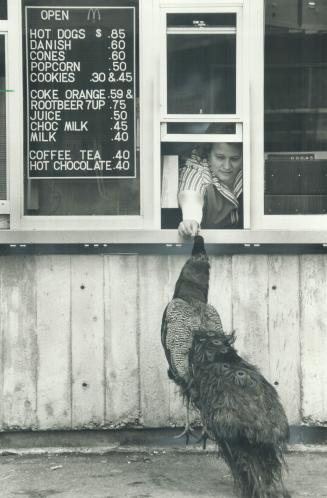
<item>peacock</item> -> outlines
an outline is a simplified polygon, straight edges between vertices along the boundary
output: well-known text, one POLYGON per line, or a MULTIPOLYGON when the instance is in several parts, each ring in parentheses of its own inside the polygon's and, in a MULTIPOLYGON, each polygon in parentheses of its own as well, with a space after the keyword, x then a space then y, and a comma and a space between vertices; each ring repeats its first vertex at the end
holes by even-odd
POLYGON ((283 456, 283 450, 289 436, 288 421, 275 389, 260 373, 258 369, 240 357, 234 347, 235 333, 225 335, 219 315, 214 307, 208 303, 209 275, 210 267, 202 236, 197 235, 194 239, 192 254, 183 267, 176 283, 173 298, 167 306, 163 314, 161 331, 161 341, 169 364, 168 375, 181 389, 181 393, 186 400, 187 409, 186 426, 182 434, 188 439, 192 432, 189 419, 189 408, 191 404, 200 414, 203 426, 203 439, 209 438, 216 442, 219 453, 229 467, 233 477, 235 491, 241 498, 264 498, 291 497, 283 485, 282 474, 285 463, 283 456))

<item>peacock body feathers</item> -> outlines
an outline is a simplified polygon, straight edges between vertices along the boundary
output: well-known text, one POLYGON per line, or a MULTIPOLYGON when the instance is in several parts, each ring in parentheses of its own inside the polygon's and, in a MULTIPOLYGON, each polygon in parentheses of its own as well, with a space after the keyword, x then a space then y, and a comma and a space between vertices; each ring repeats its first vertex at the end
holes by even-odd
POLYGON ((289 435, 289 430, 286 416, 275 389, 261 374, 257 368, 241 358, 234 347, 234 334, 228 335, 224 334, 220 318, 215 308, 207 303, 209 280, 209 262, 205 251, 202 237, 196 237, 192 255, 184 266, 177 282, 173 298, 166 308, 162 319, 161 339, 169 365, 169 377, 179 385, 185 398, 199 411, 205 431, 218 445, 220 453, 233 473, 236 492, 244 498, 274 498, 280 496, 289 497, 282 484, 283 446, 289 435))
POLYGON ((189 356, 193 390, 192 401, 195 406, 204 415, 203 419, 208 427, 214 428, 215 436, 233 441, 245 440, 252 444, 282 444, 288 437, 288 424, 286 416, 275 389, 260 373, 257 368, 243 360, 237 353, 233 346, 234 337, 201 330, 195 332, 193 342, 189 356))

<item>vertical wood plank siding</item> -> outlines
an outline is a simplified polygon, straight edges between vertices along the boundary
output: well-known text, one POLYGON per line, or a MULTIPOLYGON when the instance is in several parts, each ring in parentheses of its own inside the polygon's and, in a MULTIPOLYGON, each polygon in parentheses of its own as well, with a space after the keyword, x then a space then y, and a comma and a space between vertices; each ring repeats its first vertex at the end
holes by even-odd
POLYGON ((71 328, 72 342, 71 346, 72 358, 72 427, 98 426, 104 423, 104 383, 104 294, 103 289, 104 283, 103 260, 102 256, 78 256, 71 259, 71 328))
MULTIPOLYGON (((69 256, 39 256, 36 262, 36 286, 37 298, 36 307, 30 310, 30 314, 35 315, 38 355, 36 384, 37 396, 37 414, 38 425, 40 429, 52 428, 57 429, 71 428, 72 409, 72 356, 71 345, 72 341, 71 310, 71 260, 69 256)), ((11 258, 6 263, 14 268, 11 258)), ((31 290, 35 284, 31 281, 31 290)), ((14 353, 20 355, 19 350, 14 353)))
POLYGON ((116 256, 106 256, 104 269, 105 293, 104 305, 105 317, 105 376, 103 380, 105 387, 106 399, 105 408, 106 406, 105 419, 106 425, 117 426, 137 423, 140 415, 140 397, 139 360, 138 356, 139 342, 138 303, 138 256, 116 256))
POLYGON ((313 423, 322 423, 327 425, 327 321, 327 257, 323 255, 311 258, 307 256, 302 256, 300 261, 301 275, 301 357, 303 402, 302 407, 304 420, 313 423))
POLYGON ((237 333, 236 346, 240 353, 247 360, 252 363, 257 365, 265 376, 269 378, 270 370, 269 343, 268 318, 268 256, 235 256, 233 259, 232 276, 233 282, 233 292, 232 296, 233 306, 233 327, 237 333))
MULTIPOLYGON (((160 342, 160 329, 162 313, 173 292, 175 283, 186 256, 107 255, 103 256, 24 256, 0 257, 0 359, 0 429, 75 429, 83 427, 116 427, 131 426, 162 427, 182 425, 185 411, 176 387, 167 379, 167 366, 160 342)), ((238 349, 248 360, 258 365, 269 380, 274 383, 281 397, 291 423, 327 424, 327 370, 326 365, 327 337, 327 256, 212 256, 209 301, 219 309, 225 331, 236 331, 238 349)))
POLYGON ((300 403, 301 381, 300 374, 301 370, 300 357, 300 327, 299 318, 300 314, 299 303, 300 292, 299 281, 299 258, 295 256, 274 256, 269 259, 268 278, 269 287, 268 292, 269 297, 268 306, 269 351, 270 365, 270 378, 284 401, 286 412, 290 423, 295 423, 299 421, 301 407, 300 403))
POLYGON ((139 310, 140 338, 140 369, 141 421, 145 426, 154 427, 169 424, 169 384, 167 380, 167 364, 161 347, 160 338, 161 317, 169 298, 168 283, 168 257, 156 256, 139 256, 139 310))
POLYGON ((12 257, 9 265, 4 265, 5 261, 2 257, 1 274, 2 284, 1 305, 2 351, 3 376, 2 393, 2 407, 3 427, 21 428, 19 427, 34 428, 37 424, 36 416, 37 412, 37 378, 38 360, 36 330, 36 290, 35 261, 34 257, 24 259, 17 257, 12 257))

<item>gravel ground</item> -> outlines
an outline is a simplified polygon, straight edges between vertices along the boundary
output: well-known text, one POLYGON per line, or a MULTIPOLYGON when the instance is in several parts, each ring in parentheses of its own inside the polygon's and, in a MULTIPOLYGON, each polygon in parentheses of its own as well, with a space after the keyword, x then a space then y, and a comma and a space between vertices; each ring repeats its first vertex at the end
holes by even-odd
MULTIPOLYGON (((23 498, 46 498, 50 497, 67 498, 184 498, 211 497, 230 498, 234 497, 231 477, 225 464, 212 453, 189 453, 151 450, 147 452, 117 452, 104 455, 56 455, 22 456, 12 455, 0 456, 0 498, 25 497, 23 498)), ((327 498, 327 453, 294 453, 287 456, 289 472, 286 478, 286 484, 293 497, 327 498)))

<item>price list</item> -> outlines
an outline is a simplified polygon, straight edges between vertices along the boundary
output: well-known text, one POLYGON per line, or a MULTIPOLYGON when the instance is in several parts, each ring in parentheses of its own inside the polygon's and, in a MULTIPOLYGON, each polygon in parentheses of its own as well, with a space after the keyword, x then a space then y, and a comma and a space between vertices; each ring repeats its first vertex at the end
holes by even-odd
POLYGON ((62 178, 135 178, 136 174, 136 72, 135 7, 44 7, 26 6, 24 24, 25 37, 24 50, 25 148, 27 177, 31 179, 62 178))

